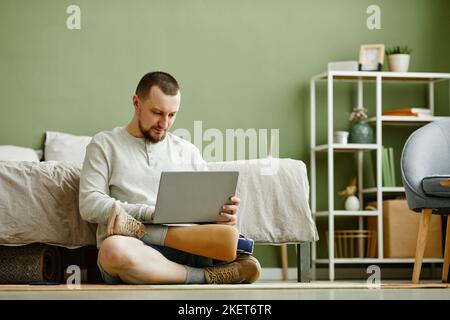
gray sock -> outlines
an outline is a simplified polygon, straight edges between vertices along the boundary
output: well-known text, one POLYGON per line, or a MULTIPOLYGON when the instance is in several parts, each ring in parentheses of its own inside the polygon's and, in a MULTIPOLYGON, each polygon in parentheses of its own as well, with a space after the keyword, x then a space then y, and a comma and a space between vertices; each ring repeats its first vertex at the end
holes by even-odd
POLYGON ((168 226, 162 225, 156 225, 148 224, 150 225, 146 225, 146 232, 144 236, 141 239, 145 244, 150 245, 158 245, 163 246, 164 244, 168 229, 168 226))
POLYGON ((196 268, 188 266, 185 266, 187 271, 187 275, 186 277, 185 284, 202 284, 206 283, 205 275, 204 273, 204 269, 202 268, 196 268))

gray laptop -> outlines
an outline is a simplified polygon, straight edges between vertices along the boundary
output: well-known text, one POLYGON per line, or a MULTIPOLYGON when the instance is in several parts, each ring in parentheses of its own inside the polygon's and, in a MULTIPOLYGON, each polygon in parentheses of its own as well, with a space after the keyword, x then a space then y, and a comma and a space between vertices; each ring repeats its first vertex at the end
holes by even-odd
POLYGON ((195 223, 202 223, 222 221, 227 221, 227 219, 219 215, 223 205, 230 204, 230 197, 235 195, 239 172, 235 171, 168 171, 161 174, 157 199, 153 221, 154 224, 172 224, 195 223))

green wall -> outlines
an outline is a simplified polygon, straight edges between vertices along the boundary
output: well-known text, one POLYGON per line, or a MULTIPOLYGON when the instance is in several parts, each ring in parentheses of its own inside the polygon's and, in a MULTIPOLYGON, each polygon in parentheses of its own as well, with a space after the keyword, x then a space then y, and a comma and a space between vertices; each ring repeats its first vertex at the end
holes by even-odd
MULTIPOLYGON (((133 115, 131 98, 140 76, 151 70, 165 70, 176 76, 182 87, 182 107, 174 127, 192 129, 194 120, 202 120, 204 130, 208 128, 280 128, 280 156, 300 159, 309 164, 309 80, 311 76, 325 70, 328 61, 357 60, 360 45, 365 43, 406 44, 413 48, 411 71, 450 72, 449 16, 450 2, 446 0, 317 0, 313 1, 223 0, 110 1, 2 0, 0 4, 0 143, 42 148, 45 130, 53 130, 88 136, 127 123, 133 115), (373 4, 381 6, 382 30, 370 30, 366 27, 367 7, 373 4), (81 30, 66 29, 67 8, 72 3, 81 7, 81 30)), ((336 106, 341 113, 335 124, 343 129, 349 125, 345 117, 354 105, 354 86, 341 84, 336 92, 336 106)), ((278 265, 278 251, 271 247, 259 246, 256 253, 266 268, 278 265)), ((346 186, 349 172, 343 160, 339 167, 343 172, 341 179, 336 179, 336 190, 346 186)), ((422 103, 421 89, 411 92, 408 101, 422 103)), ((395 101, 399 94, 388 91, 386 98, 395 101)), ((319 182, 320 192, 325 193, 324 184, 319 182)), ((319 103, 325 108, 325 99, 319 99, 319 103)), ((319 119, 326 119, 322 109, 319 119)), ((290 252, 292 264, 294 260, 292 247, 290 252)), ((325 86, 317 88, 325 93, 325 86)))

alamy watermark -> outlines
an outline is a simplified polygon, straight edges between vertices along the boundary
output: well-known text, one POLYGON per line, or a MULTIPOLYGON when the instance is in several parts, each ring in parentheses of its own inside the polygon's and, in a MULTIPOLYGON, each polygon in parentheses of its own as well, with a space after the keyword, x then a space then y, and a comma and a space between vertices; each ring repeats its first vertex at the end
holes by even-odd
POLYGON ((237 161, 244 160, 260 166, 260 173, 263 175, 271 175, 276 173, 278 169, 279 155, 279 129, 260 129, 250 128, 245 130, 241 128, 235 129, 225 129, 225 132, 215 128, 209 128, 204 131, 202 121, 194 121, 193 135, 189 130, 182 128, 176 128, 172 133, 194 144, 200 151, 204 160, 208 162, 237 161))
POLYGON ((81 270, 79 266, 77 265, 69 265, 66 270, 66 274, 70 274, 66 281, 66 286, 70 289, 80 289, 81 287, 81 270))
MULTIPOLYGON (((81 8, 77 5, 71 4, 66 9, 66 13, 70 15, 66 18, 66 25, 67 29, 72 30, 81 30, 81 8)), ((377 30, 381 29, 381 8, 377 5, 371 5, 367 7, 366 13, 370 15, 366 21, 366 25, 369 30, 377 30)))
POLYGON ((369 30, 380 30, 381 28, 381 10, 379 6, 377 5, 369 5, 371 6, 367 7, 366 13, 370 15, 367 19, 366 21, 366 25, 369 30))
POLYGON ((366 282, 368 290, 369 289, 377 289, 381 288, 381 270, 379 266, 375 265, 369 265, 367 269, 366 273, 370 275, 367 280, 366 282))
POLYGON ((70 15, 66 18, 66 25, 67 29, 72 30, 80 30, 81 28, 81 10, 79 6, 77 5, 69 5, 66 10, 66 13, 70 15))

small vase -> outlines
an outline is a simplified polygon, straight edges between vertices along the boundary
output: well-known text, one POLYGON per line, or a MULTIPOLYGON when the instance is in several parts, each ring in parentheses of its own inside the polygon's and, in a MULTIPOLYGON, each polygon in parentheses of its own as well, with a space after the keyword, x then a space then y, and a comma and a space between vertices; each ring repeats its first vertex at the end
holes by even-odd
POLYGON ((372 143, 373 139, 373 132, 372 128, 369 123, 364 120, 360 120, 360 121, 355 122, 352 127, 350 133, 350 142, 353 143, 369 144, 372 143))
POLYGON ((350 196, 346 199, 345 204, 345 209, 348 211, 356 211, 360 209, 360 203, 359 199, 355 196, 350 196))

